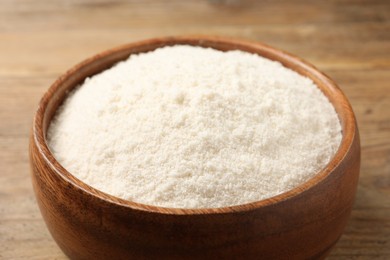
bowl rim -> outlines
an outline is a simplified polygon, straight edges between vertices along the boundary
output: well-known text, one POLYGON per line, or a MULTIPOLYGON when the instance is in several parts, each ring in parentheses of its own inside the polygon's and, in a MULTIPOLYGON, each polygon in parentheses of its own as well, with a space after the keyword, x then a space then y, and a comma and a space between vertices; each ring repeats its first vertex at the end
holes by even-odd
MULTIPOLYGON (((296 56, 263 43, 246 40, 225 37, 202 35, 191 35, 189 36, 178 36, 160 37, 134 42, 109 49, 91 57, 74 66, 55 80, 55 81, 45 93, 40 101, 33 120, 31 135, 32 140, 37 148, 37 151, 45 162, 63 181, 89 196, 95 197, 108 203, 134 210, 143 211, 154 213, 174 215, 188 215, 221 214, 249 211, 263 207, 274 205, 295 197, 312 188, 325 180, 344 159, 349 152, 354 141, 357 129, 355 117, 351 106, 344 94, 333 80, 309 63, 296 56), (312 177, 303 183, 291 189, 272 197, 252 202, 237 205, 215 208, 176 208, 164 207, 140 203, 120 198, 101 191, 85 183, 73 175, 62 166, 55 158, 48 146, 45 133, 44 122, 48 105, 55 94, 66 80, 70 78, 81 69, 91 65, 98 60, 111 55, 114 55, 124 50, 136 49, 146 45, 159 45, 153 49, 162 46, 175 45, 187 43, 196 46, 201 46, 206 47, 209 43, 218 44, 223 44, 229 47, 234 46, 238 49, 252 48, 269 54, 286 67, 285 61, 289 63, 288 67, 293 70, 302 75, 302 71, 322 82, 329 91, 340 99, 343 104, 338 112, 333 102, 329 100, 336 112, 342 125, 342 140, 335 154, 326 166, 312 177), (301 72, 289 67, 293 65, 297 66, 301 72)), ((72 89, 76 86, 72 85, 72 89)))

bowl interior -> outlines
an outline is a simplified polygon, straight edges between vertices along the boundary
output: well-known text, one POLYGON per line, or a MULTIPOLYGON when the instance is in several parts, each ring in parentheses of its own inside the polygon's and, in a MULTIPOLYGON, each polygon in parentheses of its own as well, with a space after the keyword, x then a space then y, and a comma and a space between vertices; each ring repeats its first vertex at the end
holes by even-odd
POLYGON ((153 39, 126 45, 103 52, 77 65, 60 77, 55 82, 45 94, 40 103, 33 123, 33 135, 38 148, 49 165, 65 180, 88 194, 121 206, 162 213, 175 214, 197 214, 224 213, 238 211, 244 211, 277 203, 297 195, 314 186, 326 178, 339 163, 350 149, 355 133, 355 121, 351 106, 345 96, 333 81, 324 74, 318 71, 315 67, 292 55, 263 44, 237 40, 205 36, 195 36, 193 37, 172 37, 153 39), (220 208, 185 209, 167 208, 142 204, 118 198, 95 189, 73 176, 57 162, 47 145, 46 138, 46 131, 58 107, 66 97, 67 93, 80 84, 88 77, 107 69, 132 54, 151 51, 159 47, 176 45, 183 44, 212 48, 224 51, 233 50, 240 50, 257 54, 269 59, 279 61, 285 66, 313 80, 315 83, 328 98, 336 110, 342 127, 342 140, 338 150, 327 166, 306 182, 293 189, 273 197, 263 200, 245 204, 220 208))

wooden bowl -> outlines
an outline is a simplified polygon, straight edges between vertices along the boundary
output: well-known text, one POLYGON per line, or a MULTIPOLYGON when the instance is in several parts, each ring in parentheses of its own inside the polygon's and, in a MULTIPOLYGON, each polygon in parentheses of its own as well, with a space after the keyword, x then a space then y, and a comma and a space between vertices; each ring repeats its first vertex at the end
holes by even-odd
POLYGON ((130 44, 101 53, 72 68, 58 79, 43 96, 34 119, 30 142, 30 158, 33 186, 41 212, 52 235, 60 247, 69 257, 77 259, 115 259, 146 258, 151 259, 194 258, 289 259, 324 258, 341 235, 349 217, 355 196, 360 166, 360 148, 358 131, 352 108, 344 95, 332 80, 311 65, 294 56, 259 43, 205 36, 173 37, 153 39, 130 44), (280 195, 267 199, 242 205, 220 208, 196 209, 177 209, 152 206, 124 200, 104 193, 89 186, 75 177, 60 165, 49 150, 46 140, 46 132, 51 119, 68 92, 87 77, 100 72, 125 59, 131 54, 150 51, 159 47, 178 44, 184 44, 214 48, 223 51, 236 49, 257 54, 280 62, 285 66, 313 80, 334 105, 342 125, 343 136, 341 144, 335 156, 325 168, 305 183, 280 195))

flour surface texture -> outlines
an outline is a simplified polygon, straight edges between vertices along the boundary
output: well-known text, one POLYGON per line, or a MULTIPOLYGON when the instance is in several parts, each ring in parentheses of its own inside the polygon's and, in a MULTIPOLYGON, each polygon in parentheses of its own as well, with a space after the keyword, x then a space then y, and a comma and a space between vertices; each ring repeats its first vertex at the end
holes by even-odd
POLYGON ((179 45, 161 48, 151 52, 135 55, 105 71, 87 79, 69 95, 58 111, 50 126, 47 137, 50 148, 61 165, 78 178, 93 187, 118 197, 150 205, 179 208, 205 208, 229 206, 252 202, 274 196, 293 188, 311 178, 327 164, 334 155, 341 141, 341 127, 333 106, 312 81, 275 62, 256 55, 238 51, 223 52, 206 48, 179 45))

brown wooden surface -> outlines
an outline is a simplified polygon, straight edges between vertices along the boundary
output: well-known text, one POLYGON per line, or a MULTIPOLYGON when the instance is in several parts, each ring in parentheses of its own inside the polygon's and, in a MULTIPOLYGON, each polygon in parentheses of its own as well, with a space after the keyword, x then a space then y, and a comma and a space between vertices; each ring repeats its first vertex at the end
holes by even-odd
POLYGON ((261 2, 229 1, 229 6, 209 4, 223 1, 98 1, 1 0, 0 5, 0 216, 0 259, 64 259, 63 254, 50 236, 44 224, 33 195, 28 164, 28 135, 33 113, 42 94, 57 76, 76 63, 96 52, 121 44, 154 36, 195 33, 225 35, 262 41, 302 57, 315 65, 337 81, 350 100, 356 114, 361 135, 362 153, 361 172, 356 202, 346 231, 330 255, 329 259, 362 258, 390 259, 390 14, 390 4, 387 0, 313 1, 266 0, 261 2))

